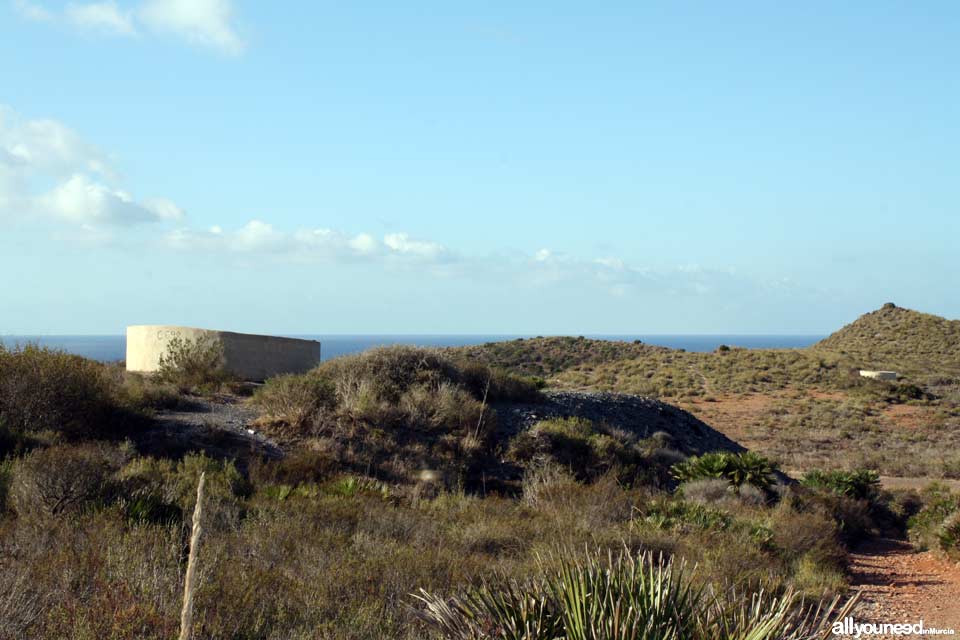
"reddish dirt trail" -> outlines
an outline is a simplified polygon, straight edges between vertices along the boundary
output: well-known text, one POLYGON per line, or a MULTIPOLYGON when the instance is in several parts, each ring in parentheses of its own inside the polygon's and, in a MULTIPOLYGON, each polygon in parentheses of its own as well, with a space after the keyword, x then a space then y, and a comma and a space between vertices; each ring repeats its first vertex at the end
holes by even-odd
MULTIPOLYGON (((905 541, 879 539, 861 546, 851 557, 852 581, 854 588, 862 590, 862 602, 853 616, 859 622, 882 623, 916 623, 922 620, 927 628, 952 628, 960 636, 960 566, 944 560, 930 552, 917 552, 905 541)), ((876 638, 888 636, 870 636, 876 638)))

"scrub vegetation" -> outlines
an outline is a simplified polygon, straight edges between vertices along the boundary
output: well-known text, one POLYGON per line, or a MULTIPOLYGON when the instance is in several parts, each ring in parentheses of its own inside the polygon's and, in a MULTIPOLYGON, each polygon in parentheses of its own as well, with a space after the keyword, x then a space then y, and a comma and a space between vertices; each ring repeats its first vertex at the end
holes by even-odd
POLYGON ((846 429, 854 440, 871 435, 851 422, 880 418, 878 406, 949 410, 945 385, 915 378, 875 387, 849 375, 849 354, 816 349, 787 352, 685 354, 631 343, 621 352, 573 337, 444 351, 394 347, 332 360, 307 373, 269 379, 245 403, 260 415, 252 427, 279 445, 282 456, 224 455, 227 447, 173 454, 158 444, 157 414, 188 407, 210 379, 200 375, 188 384, 165 375, 150 378, 33 345, 0 353, 0 638, 169 638, 177 636, 197 481, 207 478, 192 631, 194 638, 570 638, 699 637, 815 638, 830 617, 816 603, 847 603, 848 551, 865 538, 909 534, 918 545, 958 555, 960 498, 943 487, 894 494, 881 490, 876 469, 837 464, 807 469, 800 482, 789 481, 765 451, 674 450, 669 434, 629 430, 595 416, 537 417, 521 424, 501 418, 514 406, 535 417, 554 385, 650 357, 673 367, 674 388, 784 390, 844 396, 779 398, 808 408, 794 414, 792 404, 775 425, 802 438, 846 429), (549 346, 535 365, 511 361, 511 352, 535 358, 539 346, 549 346), (563 342, 571 343, 574 362, 561 354, 563 342), (657 603, 672 603, 669 616, 657 603))

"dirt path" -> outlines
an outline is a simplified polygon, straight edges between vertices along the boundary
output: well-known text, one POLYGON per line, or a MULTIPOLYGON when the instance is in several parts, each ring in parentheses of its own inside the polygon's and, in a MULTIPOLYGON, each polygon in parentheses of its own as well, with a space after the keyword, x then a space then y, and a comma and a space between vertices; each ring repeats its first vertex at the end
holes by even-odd
POLYGON ((141 451, 155 455, 178 457, 192 451, 202 451, 208 455, 220 459, 233 460, 243 469, 251 459, 278 458, 283 457, 283 452, 276 442, 251 428, 250 424, 256 416, 254 411, 244 405, 241 399, 234 396, 222 395, 212 398, 195 397, 179 409, 158 412, 151 427, 139 435, 138 442, 141 451))
MULTIPOLYGON (((872 623, 916 623, 922 620, 926 628, 952 628, 960 635, 960 566, 941 559, 930 552, 917 552, 905 541, 881 539, 864 544, 852 556, 852 581, 854 588, 863 590, 862 602, 853 616, 857 622, 872 623)), ((875 638, 888 636, 869 636, 875 638)))

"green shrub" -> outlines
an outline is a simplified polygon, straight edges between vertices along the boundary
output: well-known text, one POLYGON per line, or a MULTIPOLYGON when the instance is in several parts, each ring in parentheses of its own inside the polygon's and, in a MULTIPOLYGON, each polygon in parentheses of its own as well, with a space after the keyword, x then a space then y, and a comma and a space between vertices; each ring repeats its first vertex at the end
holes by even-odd
POLYGON ((336 406, 336 390, 332 382, 315 374, 298 375, 286 374, 268 379, 265 384, 256 390, 251 400, 252 404, 259 408, 264 416, 270 420, 281 422, 300 430, 314 421, 325 411, 330 410, 336 406))
POLYGON ((0 345, 0 424, 7 433, 8 442, 15 441, 18 435, 46 431, 60 433, 70 438, 91 437, 108 434, 114 425, 113 387, 101 364, 59 351, 30 345, 9 350, 0 345))
POLYGON ((955 512, 944 521, 938 534, 938 539, 941 550, 945 552, 949 557, 956 558, 960 553, 960 512, 955 512))
POLYGON ((143 457, 135 459, 121 469, 118 475, 120 490, 126 501, 127 515, 132 520, 162 521, 193 511, 196 501, 196 490, 201 472, 206 474, 206 498, 205 517, 218 528, 236 525, 244 511, 240 499, 250 494, 250 486, 232 462, 215 460, 201 453, 189 454, 178 462, 162 459, 143 457))
POLYGON ((693 457, 686 461, 674 465, 672 469, 673 475, 679 482, 688 482, 701 479, 716 478, 728 481, 737 492, 742 485, 750 485, 761 490, 769 490, 775 482, 775 466, 769 459, 752 452, 735 453, 725 452, 713 452, 693 457))
POLYGON ((645 463, 646 458, 628 434, 617 432, 582 418, 573 417, 542 420, 513 438, 508 446, 508 458, 527 464, 552 463, 567 468, 580 480, 595 478, 611 470, 616 470, 624 481, 633 482, 641 474, 651 472, 645 463))
POLYGON ((543 399, 540 391, 545 385, 545 381, 541 378, 529 376, 523 376, 476 362, 455 361, 460 371, 460 380, 473 396, 481 400, 486 399, 487 402, 537 402, 543 399))
POLYGON ((35 450, 15 462, 10 492, 14 508, 21 515, 40 513, 55 515, 67 512, 74 512, 109 497, 111 474, 120 467, 121 461, 117 450, 100 445, 74 446, 59 445, 35 450))
POLYGON ((933 483, 921 492, 920 497, 923 505, 921 509, 908 520, 908 528, 911 541, 922 549, 936 548, 942 545, 940 538, 943 524, 960 511, 960 495, 950 491, 948 487, 938 483, 933 483))
POLYGON ((877 495, 880 485, 879 475, 876 471, 864 469, 850 471, 830 471, 812 470, 805 474, 801 482, 805 486, 817 489, 823 489, 831 491, 835 494, 855 499, 867 500, 874 499, 877 495))
POLYGON ((225 368, 224 348, 222 342, 214 338, 205 336, 194 339, 186 339, 175 335, 168 343, 165 353, 160 356, 156 378, 160 381, 175 385, 182 391, 196 391, 207 392, 214 391, 231 378, 225 368))

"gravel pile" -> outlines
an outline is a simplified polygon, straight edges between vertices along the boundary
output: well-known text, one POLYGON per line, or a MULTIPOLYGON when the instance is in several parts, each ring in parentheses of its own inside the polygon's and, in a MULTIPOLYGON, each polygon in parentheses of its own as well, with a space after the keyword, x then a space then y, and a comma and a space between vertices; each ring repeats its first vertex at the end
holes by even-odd
POLYGON ((684 410, 651 398, 624 394, 569 391, 549 391, 544 394, 547 401, 539 404, 496 404, 499 437, 508 438, 544 419, 577 417, 619 428, 636 434, 638 438, 647 438, 658 432, 669 433, 672 447, 688 455, 694 455, 710 451, 725 450, 736 452, 746 451, 743 447, 684 410))

